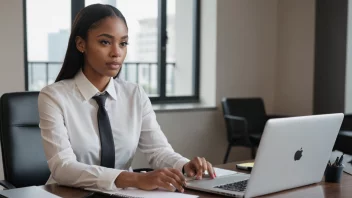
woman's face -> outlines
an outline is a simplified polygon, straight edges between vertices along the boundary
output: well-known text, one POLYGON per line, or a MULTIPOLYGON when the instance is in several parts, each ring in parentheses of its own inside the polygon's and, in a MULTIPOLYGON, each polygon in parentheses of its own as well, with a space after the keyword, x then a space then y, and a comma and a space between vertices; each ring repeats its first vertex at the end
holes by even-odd
POLYGON ((97 23, 99 24, 88 31, 86 40, 81 39, 81 45, 79 45, 80 42, 76 40, 78 50, 84 53, 84 62, 85 60, 84 70, 92 70, 88 73, 94 73, 99 76, 114 77, 118 74, 121 68, 127 53, 128 35, 128 30, 124 22, 120 18, 116 17, 108 17, 97 23), (84 48, 80 50, 80 46, 84 48))

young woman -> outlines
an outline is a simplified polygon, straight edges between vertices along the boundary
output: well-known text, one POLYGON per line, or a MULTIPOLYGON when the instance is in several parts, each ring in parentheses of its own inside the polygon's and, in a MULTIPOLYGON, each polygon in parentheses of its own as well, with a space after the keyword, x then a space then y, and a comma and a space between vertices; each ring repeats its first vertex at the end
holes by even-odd
POLYGON ((77 187, 89 187, 104 190, 113 190, 117 188, 134 187, 146 190, 152 190, 160 187, 173 190, 173 186, 182 192, 185 180, 182 171, 186 174, 201 179, 202 174, 206 169, 213 178, 216 177, 211 164, 203 158, 196 157, 191 161, 174 152, 160 128, 148 97, 140 86, 117 78, 127 53, 128 37, 128 30, 125 18, 120 11, 109 5, 94 4, 82 9, 74 21, 63 66, 55 82, 41 90, 38 101, 40 118, 40 125, 44 148, 51 175, 48 182, 77 187), (131 163, 137 147, 145 154, 154 171, 146 173, 135 173, 131 171, 131 163))

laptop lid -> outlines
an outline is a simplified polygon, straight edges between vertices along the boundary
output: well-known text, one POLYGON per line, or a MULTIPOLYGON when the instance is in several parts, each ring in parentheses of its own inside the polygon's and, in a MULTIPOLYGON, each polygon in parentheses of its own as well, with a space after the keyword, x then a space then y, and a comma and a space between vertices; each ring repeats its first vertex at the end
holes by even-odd
POLYGON ((258 150, 255 161, 255 165, 252 170, 247 189, 245 193, 245 197, 252 197, 267 194, 314 183, 320 182, 323 176, 324 171, 332 151, 333 146, 340 128, 344 116, 341 112, 337 114, 331 114, 284 118, 269 120, 266 124, 264 131, 258 150))

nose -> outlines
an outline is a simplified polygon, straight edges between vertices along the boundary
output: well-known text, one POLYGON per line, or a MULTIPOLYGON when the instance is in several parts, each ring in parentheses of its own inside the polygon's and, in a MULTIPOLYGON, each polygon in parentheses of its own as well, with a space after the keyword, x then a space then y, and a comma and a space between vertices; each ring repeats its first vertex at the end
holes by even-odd
POLYGON ((121 55, 122 50, 119 46, 119 44, 113 44, 115 45, 111 45, 111 49, 110 54, 111 57, 120 57, 121 55))

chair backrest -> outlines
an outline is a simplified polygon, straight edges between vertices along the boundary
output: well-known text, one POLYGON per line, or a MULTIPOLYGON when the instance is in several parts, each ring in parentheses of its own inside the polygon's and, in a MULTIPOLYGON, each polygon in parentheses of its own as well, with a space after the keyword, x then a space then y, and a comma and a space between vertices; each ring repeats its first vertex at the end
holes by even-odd
POLYGON ((9 182, 16 187, 22 187, 36 185, 44 185, 50 176, 50 173, 44 152, 39 125, 38 100, 39 92, 19 92, 15 93, 7 93, 1 96, 0 103, 0 133, 3 162, 5 180, 9 182))
MULTIPOLYGON (((260 98, 223 98, 222 100, 223 114, 226 115, 230 115, 242 117, 246 118, 248 123, 248 131, 254 133, 260 133, 263 131, 266 121, 267 117, 263 100, 260 98)), ((235 128, 230 124, 229 123, 228 128, 235 128)))
POLYGON ((248 118, 249 117, 265 117, 266 113, 264 103, 262 99, 260 98, 223 98, 222 102, 224 113, 228 115, 232 115, 244 117, 248 118))
POLYGON ((345 114, 341 127, 340 131, 341 130, 348 131, 352 131, 352 115, 350 114, 345 114))

